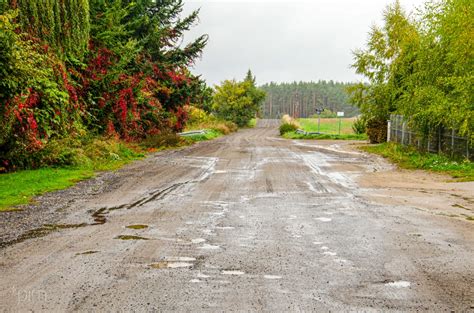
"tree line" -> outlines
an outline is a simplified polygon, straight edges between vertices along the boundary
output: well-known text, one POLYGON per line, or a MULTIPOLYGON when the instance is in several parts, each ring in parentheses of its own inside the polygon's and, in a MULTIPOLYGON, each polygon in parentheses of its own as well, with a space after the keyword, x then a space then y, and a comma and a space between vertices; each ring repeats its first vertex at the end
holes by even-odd
POLYGON ((259 87, 266 92, 267 96, 260 108, 260 115, 266 118, 279 118, 285 114, 289 115, 296 118, 301 117, 309 117, 315 114, 318 109, 335 112, 341 111, 345 112, 345 116, 354 116, 358 114, 358 108, 352 105, 349 101, 347 90, 352 84, 348 83, 321 80, 317 82, 269 83, 259 87))

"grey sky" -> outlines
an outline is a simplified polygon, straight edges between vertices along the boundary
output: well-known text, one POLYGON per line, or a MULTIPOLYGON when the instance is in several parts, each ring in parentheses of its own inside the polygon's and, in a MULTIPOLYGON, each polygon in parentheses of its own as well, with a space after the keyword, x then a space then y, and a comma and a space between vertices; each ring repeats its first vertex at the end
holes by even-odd
MULTIPOLYGON (((280 82, 300 80, 307 81, 321 79, 343 81, 356 81, 360 79, 349 66, 352 61, 351 51, 364 46, 370 26, 375 23, 380 24, 383 8, 394 1, 384 0, 324 0, 302 1, 248 1, 222 0, 218 1, 200 0, 187 0, 185 6, 185 14, 197 8, 201 8, 200 23, 186 37, 186 41, 205 33, 209 35, 209 41, 201 59, 196 63, 193 72, 201 75, 211 85, 226 79, 242 79, 249 68, 253 71, 259 84, 272 81, 280 82)), ((425 0, 399 0, 406 11, 411 11, 416 7, 421 7, 425 0)))

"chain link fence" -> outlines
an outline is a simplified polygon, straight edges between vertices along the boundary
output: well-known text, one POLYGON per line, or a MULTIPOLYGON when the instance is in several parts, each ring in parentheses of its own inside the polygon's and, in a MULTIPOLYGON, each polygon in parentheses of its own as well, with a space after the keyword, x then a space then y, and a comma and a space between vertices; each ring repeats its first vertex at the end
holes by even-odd
POLYGON ((388 123, 388 130, 387 141, 396 142, 403 145, 408 145, 416 147, 421 151, 427 151, 433 153, 444 154, 453 157, 469 159, 469 160, 474 161, 474 143, 467 138, 458 135, 456 130, 439 127, 429 130, 428 134, 424 134, 411 130, 403 116, 399 115, 391 115, 390 120, 388 123))

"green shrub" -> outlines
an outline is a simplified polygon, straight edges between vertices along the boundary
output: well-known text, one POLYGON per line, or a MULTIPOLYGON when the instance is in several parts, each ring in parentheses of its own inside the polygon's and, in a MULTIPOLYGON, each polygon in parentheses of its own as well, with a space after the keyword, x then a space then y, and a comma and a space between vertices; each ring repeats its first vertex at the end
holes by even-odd
POLYGON ((289 132, 292 132, 297 130, 298 128, 295 124, 291 123, 285 123, 281 124, 279 129, 280 133, 280 135, 283 135, 289 132))
POLYGON ((366 122, 362 118, 358 118, 353 122, 352 126, 352 130, 353 130, 355 134, 364 134, 366 131, 366 122))

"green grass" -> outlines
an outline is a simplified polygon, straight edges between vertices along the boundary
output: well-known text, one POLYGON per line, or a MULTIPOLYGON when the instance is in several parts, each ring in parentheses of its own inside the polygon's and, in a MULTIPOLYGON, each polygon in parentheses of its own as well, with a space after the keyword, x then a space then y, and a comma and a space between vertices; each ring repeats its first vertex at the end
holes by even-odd
POLYGON ((464 161, 458 161, 450 159, 442 155, 427 153, 420 153, 415 149, 410 147, 406 147, 393 143, 383 143, 383 144, 364 146, 361 149, 368 152, 378 154, 386 158, 399 165, 400 167, 410 169, 422 169, 440 173, 444 173, 452 176, 457 181, 474 181, 474 163, 466 160, 464 161))
MULTIPOLYGON (((327 134, 339 134, 339 118, 320 118, 320 125, 319 132, 327 134)), ((318 119, 308 118, 302 118, 297 120, 301 126, 304 131, 311 132, 318 132, 318 119)), ((354 134, 352 126, 355 120, 354 118, 341 118, 341 129, 340 134, 354 134)))
MULTIPOLYGON (((30 203, 33 197, 49 192, 64 189, 72 186, 79 181, 93 177, 97 171, 102 171, 115 170, 130 162, 144 157, 144 154, 136 152, 122 144, 117 143, 102 148, 114 148, 113 152, 102 151, 93 156, 89 155, 89 158, 84 158, 84 162, 80 165, 59 167, 46 167, 30 170, 21 170, 16 172, 0 174, 0 212, 16 210, 15 206, 26 204, 30 203)), ((94 148, 99 152, 100 143, 91 143, 85 147, 86 150, 94 148)))
POLYGON ((365 134, 343 134, 339 135, 335 134, 309 134, 307 135, 303 134, 299 134, 295 132, 288 132, 283 135, 284 138, 291 139, 316 139, 345 140, 367 140, 367 135, 365 134))
POLYGON ((47 192, 63 189, 72 186, 78 181, 92 177, 95 171, 88 169, 58 168, 42 168, 35 170, 26 170, 0 175, 0 211, 9 211, 14 206, 30 203, 32 197, 47 192))

